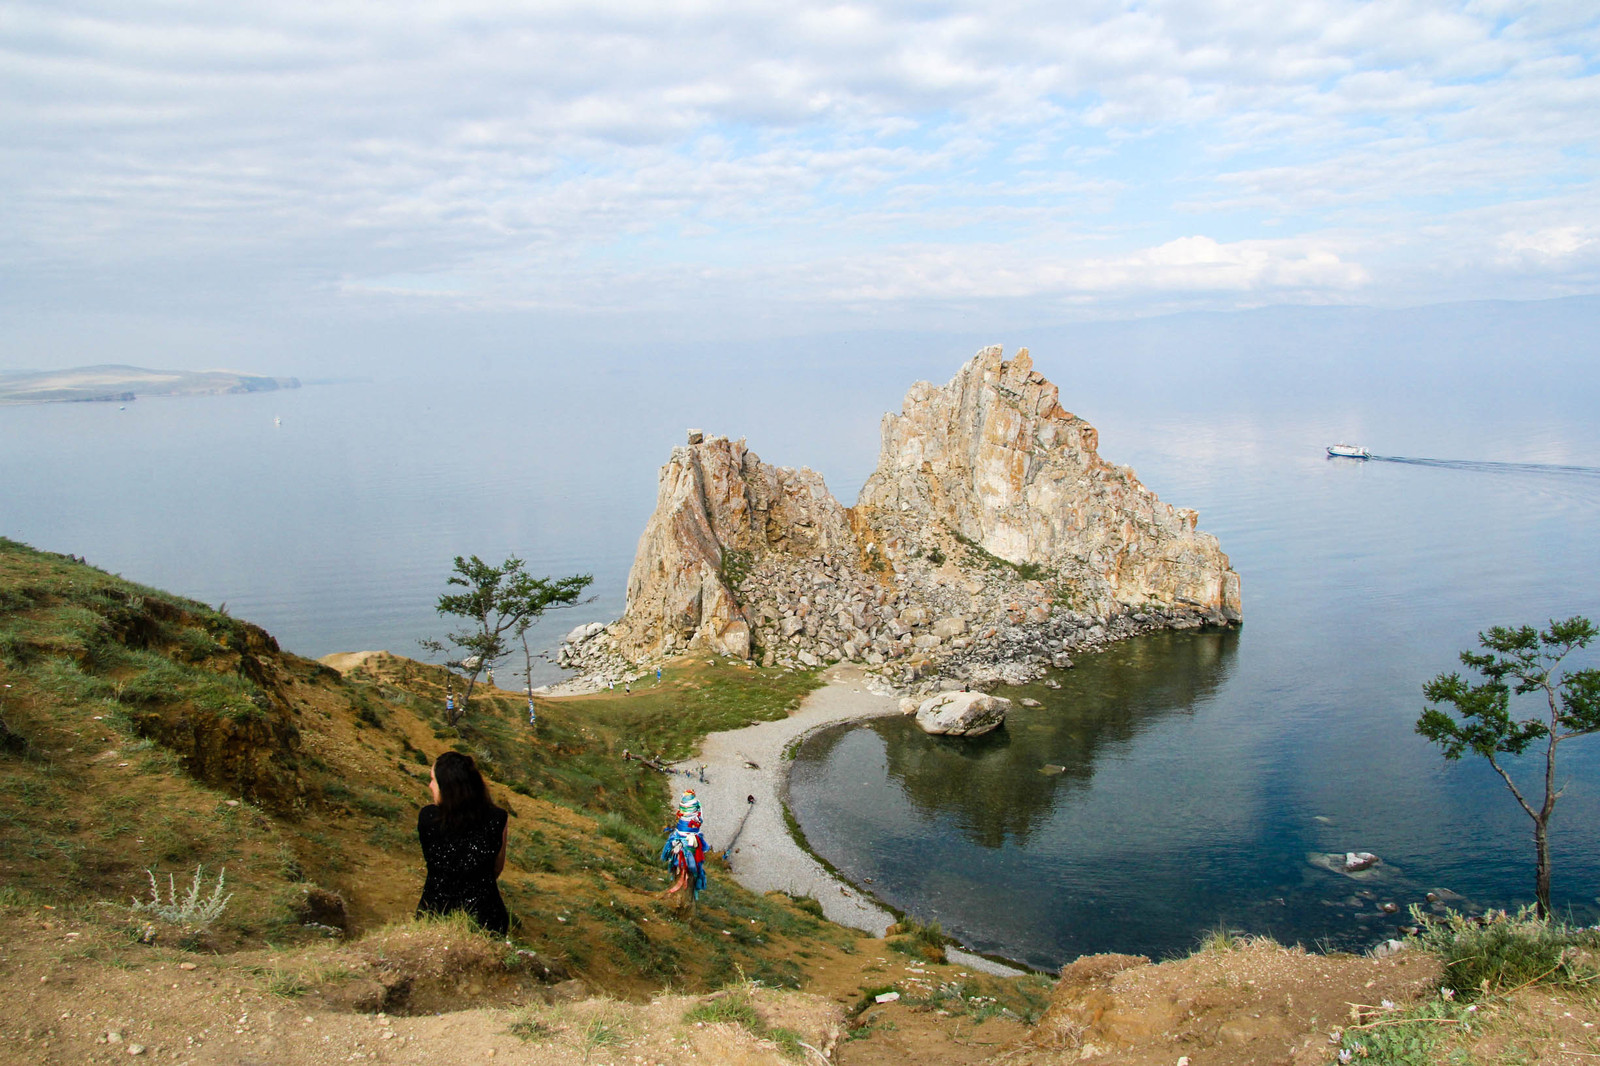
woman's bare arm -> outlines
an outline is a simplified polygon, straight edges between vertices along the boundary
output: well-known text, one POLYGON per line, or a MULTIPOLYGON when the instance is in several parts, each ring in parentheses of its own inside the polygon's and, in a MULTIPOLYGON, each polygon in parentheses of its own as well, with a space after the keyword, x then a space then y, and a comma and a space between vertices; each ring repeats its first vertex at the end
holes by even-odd
POLYGON ((495 866, 495 874, 498 879, 503 869, 506 861, 507 853, 509 830, 509 821, 508 819, 503 829, 501 847, 497 856, 495 866))

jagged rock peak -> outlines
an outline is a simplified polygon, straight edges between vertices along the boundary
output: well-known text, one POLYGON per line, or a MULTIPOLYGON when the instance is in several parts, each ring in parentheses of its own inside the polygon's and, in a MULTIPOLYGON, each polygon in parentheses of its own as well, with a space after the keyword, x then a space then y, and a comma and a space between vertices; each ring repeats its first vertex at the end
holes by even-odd
POLYGON ((661 470, 656 508, 644 531, 630 576, 624 617, 608 630, 564 643, 561 662, 594 673, 626 671, 642 660, 693 649, 806 667, 843 658, 898 670, 900 682, 935 686, 937 674, 978 683, 1023 681, 1049 667, 1070 668, 1072 653, 1153 629, 1234 623, 1241 619, 1239 579, 1213 536, 1196 530, 1197 513, 1162 503, 1130 470, 1101 460, 1095 428, 1061 408, 1056 388, 1035 371, 1025 349, 1007 362, 998 346, 979 352, 947 385, 913 384, 900 413, 885 416, 879 464, 853 509, 841 506, 814 471, 769 466, 738 441, 693 430, 661 470))
POLYGON ((979 351, 943 388, 921 381, 910 387, 901 412, 884 416, 879 467, 864 486, 856 508, 867 522, 897 536, 903 551, 945 551, 944 535, 1006 562, 1048 574, 1071 589, 1073 603, 1100 617, 1122 608, 1188 606, 1237 622, 1241 615, 1239 580, 1213 536, 1196 530, 1197 512, 1164 504, 1129 469, 1105 462, 1097 453, 1098 434, 1090 424, 1061 408, 1057 388, 1036 371, 1026 348, 1007 362, 998 346, 979 351))
POLYGON ((748 658, 752 623, 738 600, 737 588, 753 567, 772 556, 794 561, 854 557, 855 545, 846 508, 833 497, 817 472, 766 465, 740 441, 694 431, 689 444, 676 447, 660 472, 657 505, 643 532, 628 581, 626 610, 617 634, 621 651, 629 657, 681 650, 697 640, 715 652, 748 658))

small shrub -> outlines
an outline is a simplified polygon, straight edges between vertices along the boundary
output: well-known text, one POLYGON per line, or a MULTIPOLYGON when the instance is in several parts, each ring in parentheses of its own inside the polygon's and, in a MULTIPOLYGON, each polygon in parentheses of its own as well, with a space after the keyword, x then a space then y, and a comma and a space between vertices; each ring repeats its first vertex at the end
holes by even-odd
POLYGON ((822 919, 825 915, 822 904, 812 896, 803 896, 793 897, 794 907, 806 913, 822 919))
POLYGON ((1339 1047, 1334 1060, 1342 1064, 1360 1061, 1364 1066, 1428 1066, 1439 1061, 1445 1038, 1458 1030, 1471 1032, 1471 1007, 1465 1007, 1450 996, 1442 996, 1404 1008, 1386 1000, 1376 1007, 1356 1006, 1355 1012, 1358 1022, 1338 1032, 1339 1047))
POLYGON ((1555 921, 1538 918, 1533 907, 1524 907, 1513 916, 1501 911, 1476 920, 1449 910, 1442 918, 1426 915, 1414 904, 1410 912, 1422 931, 1419 935, 1422 945, 1441 959, 1444 967, 1442 985, 1469 997, 1490 991, 1511 989, 1532 983, 1573 984, 1593 980, 1593 970, 1583 959, 1582 948, 1594 947, 1600 936, 1592 930, 1574 929, 1555 921))
POLYGON ((156 876, 152 870, 148 870, 151 898, 148 902, 134 900, 131 907, 133 914, 152 917, 177 927, 192 935, 202 933, 221 916, 232 896, 231 892, 225 896, 225 868, 219 872, 215 886, 209 896, 203 895, 203 866, 197 866, 193 880, 185 896, 180 899, 177 895, 174 876, 169 873, 169 889, 165 899, 161 894, 156 876))
POLYGON ((940 924, 936 922, 924 924, 917 922, 914 918, 908 917, 898 925, 886 942, 891 949, 914 958, 941 964, 946 962, 945 939, 940 924))
POLYGON ((547 1039, 555 1033, 550 1025, 531 1010, 525 1010, 512 1020, 508 1027, 509 1032, 525 1042, 547 1039))

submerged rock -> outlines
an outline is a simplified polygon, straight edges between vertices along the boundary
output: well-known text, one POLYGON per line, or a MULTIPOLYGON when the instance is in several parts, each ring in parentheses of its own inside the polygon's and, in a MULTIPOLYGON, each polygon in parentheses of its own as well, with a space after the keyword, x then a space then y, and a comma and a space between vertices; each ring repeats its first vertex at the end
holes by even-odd
POLYGON ((978 692, 948 692, 926 699, 917 710, 916 723, 925 732, 933 735, 976 736, 990 732, 1002 725, 1011 706, 1011 700, 978 692))
MULTIPOLYGON (((1367 852, 1327 853, 1314 852, 1307 855, 1308 862, 1312 865, 1331 872, 1338 873, 1355 880, 1364 880, 1378 876, 1381 860, 1367 852)), ((1371 893, 1362 893, 1369 898, 1373 898, 1371 893)))

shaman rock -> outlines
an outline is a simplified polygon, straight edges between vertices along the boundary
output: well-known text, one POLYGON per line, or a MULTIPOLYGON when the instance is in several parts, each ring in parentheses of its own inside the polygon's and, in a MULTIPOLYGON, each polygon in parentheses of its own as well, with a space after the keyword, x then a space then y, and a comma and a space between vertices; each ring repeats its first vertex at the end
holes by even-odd
POLYGON ((1070 589, 1072 604, 1097 616, 1149 607, 1189 607, 1226 622, 1241 619, 1239 579, 1213 536, 1196 530, 1197 513, 1163 503, 1127 468, 1108 463, 1099 457, 1097 430, 1061 407, 1057 388, 1034 370, 1026 348, 1006 362, 997 346, 980 351, 945 387, 919 381, 907 393, 901 413, 884 416, 879 464, 863 488, 856 510, 881 534, 892 555, 967 552, 1045 576, 1070 589))
POLYGON ((946 692, 923 701, 916 713, 915 723, 925 732, 933 735, 976 736, 990 732, 1002 725, 1011 707, 1011 700, 978 692, 946 692))
POLYGON ((642 660, 694 650, 736 656, 784 667, 813 666, 842 659, 867 663, 889 679, 925 693, 956 678, 972 684, 1023 682, 1071 661, 1071 654, 1155 629, 1232 624, 1241 618, 1239 580, 1214 537, 1197 530, 1195 511, 1168 506, 1142 485, 1132 471, 1102 460, 1094 427, 1061 408, 1056 388, 1036 372, 1025 349, 1008 362, 997 347, 975 355, 947 385, 913 384, 899 413, 885 416, 879 463, 854 508, 841 506, 815 472, 766 465, 740 441, 693 431, 661 470, 656 508, 645 528, 629 578, 625 616, 602 634, 586 634, 564 647, 569 665, 588 671, 626 671, 642 660))

